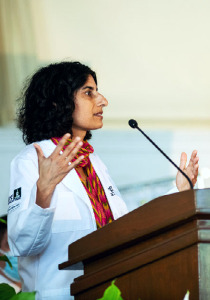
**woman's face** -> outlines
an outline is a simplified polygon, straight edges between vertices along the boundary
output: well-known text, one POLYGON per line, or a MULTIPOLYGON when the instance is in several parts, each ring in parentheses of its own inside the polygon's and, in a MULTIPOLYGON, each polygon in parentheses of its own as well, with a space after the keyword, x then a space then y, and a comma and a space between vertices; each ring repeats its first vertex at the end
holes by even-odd
POLYGON ((105 97, 98 92, 96 84, 92 76, 90 74, 85 84, 75 93, 75 109, 73 113, 73 122, 72 129, 73 137, 79 136, 83 139, 86 134, 87 130, 92 130, 100 128, 103 126, 103 107, 108 105, 108 102, 105 97))

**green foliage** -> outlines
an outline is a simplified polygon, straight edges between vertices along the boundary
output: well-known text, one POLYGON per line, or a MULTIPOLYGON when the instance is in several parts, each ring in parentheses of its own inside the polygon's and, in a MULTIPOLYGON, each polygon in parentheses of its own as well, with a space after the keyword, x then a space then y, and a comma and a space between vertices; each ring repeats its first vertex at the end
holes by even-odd
POLYGON ((0 261, 4 261, 8 263, 11 269, 12 267, 12 265, 10 261, 6 255, 2 255, 4 256, 0 256, 0 261))
POLYGON ((35 292, 21 292, 13 296, 10 300, 35 300, 35 292))
POLYGON ((7 224, 7 223, 4 219, 0 218, 0 222, 5 223, 3 224, 7 224))
POLYGON ((116 281, 112 281, 111 285, 106 289, 102 298, 98 299, 99 300, 123 300, 123 298, 121 296, 121 292, 118 287, 113 283, 116 281))
POLYGON ((3 300, 7 300, 11 299, 14 295, 16 295, 15 289, 7 284, 3 283, 1 284, 0 285, 0 299, 3 300))
POLYGON ((183 300, 189 300, 190 293, 188 289, 187 292, 183 300))
POLYGON ((1 283, 0 286, 0 299, 3 300, 35 300, 35 292, 19 292, 17 295, 14 288, 9 285, 5 283, 1 283))
MULTIPOLYGON (((123 298, 121 296, 121 292, 118 287, 113 283, 115 283, 115 279, 114 281, 112 281, 111 285, 106 289, 102 298, 96 300, 123 300, 123 298)), ((189 300, 189 294, 190 296, 189 290, 188 290, 183 300, 189 300)), ((138 299, 140 300, 140 298, 138 299)))

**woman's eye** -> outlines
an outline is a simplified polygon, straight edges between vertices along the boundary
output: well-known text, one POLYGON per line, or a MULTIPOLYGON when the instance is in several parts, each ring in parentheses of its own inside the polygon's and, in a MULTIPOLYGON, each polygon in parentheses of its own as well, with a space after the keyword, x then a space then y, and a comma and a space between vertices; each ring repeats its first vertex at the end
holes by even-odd
POLYGON ((89 96, 91 96, 92 92, 90 91, 86 91, 85 94, 89 96))

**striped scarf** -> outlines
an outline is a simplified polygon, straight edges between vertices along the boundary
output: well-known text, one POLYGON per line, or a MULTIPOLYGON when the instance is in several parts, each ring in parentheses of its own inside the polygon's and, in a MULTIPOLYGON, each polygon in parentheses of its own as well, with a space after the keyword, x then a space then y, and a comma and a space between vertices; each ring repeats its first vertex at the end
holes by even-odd
MULTIPOLYGON (((94 150, 92 146, 86 141, 83 141, 83 144, 79 151, 78 151, 76 156, 72 160, 72 162, 76 160, 78 157, 83 155, 84 157, 84 158, 78 165, 78 167, 84 167, 88 164, 89 154, 94 152, 94 150)), ((50 139, 56 146, 62 138, 56 137, 54 137, 50 139)), ((63 150, 73 141, 70 139, 68 139, 65 144, 62 150, 63 150)))
MULTIPOLYGON (((85 156, 78 166, 83 168, 83 170, 87 177, 85 183, 77 169, 75 169, 90 199, 95 218, 97 227, 97 229, 102 227, 107 224, 112 222, 114 219, 107 199, 102 185, 98 176, 95 171, 91 162, 89 158, 89 154, 94 152, 93 147, 86 141, 84 141, 82 146, 79 151, 75 157, 72 161, 76 160, 79 156, 83 155, 85 156)), ((54 144, 57 145, 61 138, 55 138, 51 139, 54 144)), ((72 141, 71 139, 68 139, 63 149, 65 149, 72 141)))

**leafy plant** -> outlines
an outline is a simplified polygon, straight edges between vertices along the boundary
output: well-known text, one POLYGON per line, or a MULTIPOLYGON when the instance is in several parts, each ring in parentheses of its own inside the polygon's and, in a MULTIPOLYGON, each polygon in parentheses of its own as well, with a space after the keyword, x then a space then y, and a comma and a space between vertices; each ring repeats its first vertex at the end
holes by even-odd
POLYGON ((1 283, 3 284, 0 284, 0 292, 1 300, 7 300, 12 298, 14 294, 15 295, 16 294, 14 288, 5 283, 1 283))
POLYGON ((12 265, 10 261, 6 255, 2 255, 4 256, 0 256, 0 261, 4 261, 8 263, 11 269, 12 267, 12 265))
POLYGON ((15 295, 10 299, 8 300, 35 300, 35 292, 19 292, 19 293, 15 295))
POLYGON ((0 217, 0 222, 5 223, 3 224, 7 224, 6 220, 5 220, 1 218, 0 217))
POLYGON ((0 292, 1 300, 34 300, 35 298, 35 292, 30 293, 24 292, 19 292, 17 295, 14 288, 7 284, 3 283, 1 284, 0 285, 0 292))
POLYGON ((115 283, 115 279, 114 281, 112 281, 111 285, 106 289, 102 298, 98 299, 99 300, 123 300, 123 298, 121 296, 121 292, 118 287, 113 283, 115 283))
MULTIPOLYGON (((123 298, 121 296, 121 292, 119 288, 113 283, 115 283, 115 279, 114 281, 112 281, 111 285, 106 289, 102 298, 96 300, 123 300, 123 298)), ((183 300, 189 300, 189 296, 190 294, 188 290, 183 300)))
POLYGON ((183 300, 189 300, 189 294, 190 296, 189 290, 188 290, 183 300))

